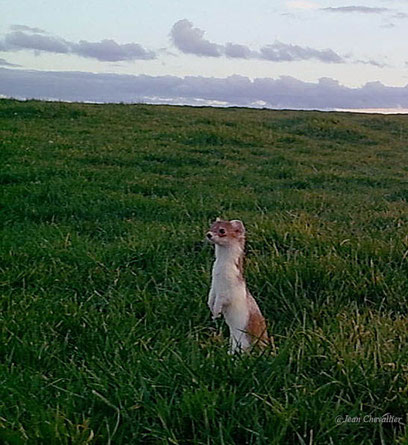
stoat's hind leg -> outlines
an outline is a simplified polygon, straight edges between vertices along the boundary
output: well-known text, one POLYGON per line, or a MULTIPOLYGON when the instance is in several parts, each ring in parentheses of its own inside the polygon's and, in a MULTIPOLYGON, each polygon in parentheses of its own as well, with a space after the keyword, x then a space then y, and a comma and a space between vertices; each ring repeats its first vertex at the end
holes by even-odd
POLYGON ((243 352, 249 349, 250 347, 250 342, 247 334, 242 330, 234 329, 230 329, 230 345, 229 354, 234 354, 238 352, 243 352))
POLYGON ((230 334, 229 345, 228 354, 231 355, 235 354, 237 351, 237 343, 235 338, 231 335, 230 334))

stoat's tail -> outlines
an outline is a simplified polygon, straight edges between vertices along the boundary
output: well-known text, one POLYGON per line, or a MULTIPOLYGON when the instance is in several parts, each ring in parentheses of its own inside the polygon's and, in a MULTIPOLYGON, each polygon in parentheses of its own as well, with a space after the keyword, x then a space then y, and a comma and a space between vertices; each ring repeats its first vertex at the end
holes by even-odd
POLYGON ((251 346, 257 346, 263 348, 267 346, 273 346, 273 339, 269 337, 265 320, 254 298, 248 293, 247 297, 249 306, 249 317, 246 332, 249 337, 251 346))

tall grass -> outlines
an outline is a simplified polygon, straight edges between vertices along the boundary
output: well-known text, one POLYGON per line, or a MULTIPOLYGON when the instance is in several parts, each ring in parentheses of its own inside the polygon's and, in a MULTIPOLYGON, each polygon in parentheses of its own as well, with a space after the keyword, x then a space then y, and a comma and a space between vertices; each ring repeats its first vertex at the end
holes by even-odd
POLYGON ((166 444, 339 444, 407 443, 408 381, 407 265, 408 125, 407 117, 331 113, 129 105, 88 105, 0 100, 1 265, 0 440, 7 444, 161 443, 166 444), (208 225, 217 216, 243 219, 248 231, 246 270, 247 281, 268 320, 278 351, 230 357, 227 353, 227 331, 223 322, 212 322, 206 303, 213 252, 202 240, 208 225), (368 420, 388 413, 401 421, 389 422, 368 420))

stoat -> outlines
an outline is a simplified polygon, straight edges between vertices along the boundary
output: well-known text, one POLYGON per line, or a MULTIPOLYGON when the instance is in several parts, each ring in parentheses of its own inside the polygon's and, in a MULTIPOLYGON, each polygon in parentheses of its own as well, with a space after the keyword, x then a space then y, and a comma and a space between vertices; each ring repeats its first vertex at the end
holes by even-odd
POLYGON ((213 266, 211 287, 208 300, 208 305, 215 320, 222 314, 230 330, 230 353, 245 351, 255 345, 264 346, 269 343, 265 320, 255 300, 248 290, 243 273, 243 268, 245 237, 245 229, 243 223, 238 220, 224 221, 217 218, 206 235, 208 240, 215 245, 215 261, 213 266))

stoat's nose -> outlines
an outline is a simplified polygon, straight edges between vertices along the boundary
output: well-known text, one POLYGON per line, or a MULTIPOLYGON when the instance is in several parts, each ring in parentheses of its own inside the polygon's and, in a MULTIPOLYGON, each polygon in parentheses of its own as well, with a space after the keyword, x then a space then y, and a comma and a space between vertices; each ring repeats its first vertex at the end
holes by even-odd
POLYGON ((212 233, 210 232, 208 232, 206 236, 207 236, 208 239, 211 239, 212 237, 212 233))

